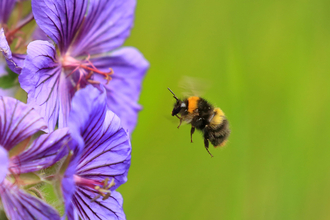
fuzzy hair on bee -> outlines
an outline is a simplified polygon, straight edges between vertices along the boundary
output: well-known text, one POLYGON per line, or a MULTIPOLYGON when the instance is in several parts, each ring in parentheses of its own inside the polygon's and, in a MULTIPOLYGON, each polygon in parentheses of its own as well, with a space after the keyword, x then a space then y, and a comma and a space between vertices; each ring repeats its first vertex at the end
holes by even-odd
POLYGON ((196 129, 201 131, 203 133, 204 141, 204 145, 208 153, 213 157, 209 150, 209 141, 215 147, 221 147, 225 145, 230 134, 229 123, 223 112, 220 108, 215 107, 208 102, 204 99, 198 96, 191 96, 183 99, 179 99, 169 87, 168 89, 173 95, 176 100, 174 107, 172 111, 172 116, 176 116, 180 121, 178 128, 181 126, 182 122, 185 122, 191 125, 191 143, 192 141, 192 136, 196 129))

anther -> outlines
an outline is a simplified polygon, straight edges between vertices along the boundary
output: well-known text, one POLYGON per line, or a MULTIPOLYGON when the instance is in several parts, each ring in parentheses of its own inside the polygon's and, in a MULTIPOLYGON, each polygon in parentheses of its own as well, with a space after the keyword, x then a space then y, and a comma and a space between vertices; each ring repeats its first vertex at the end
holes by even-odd
POLYGON ((95 201, 102 196, 102 200, 104 200, 108 199, 111 195, 111 193, 110 188, 115 185, 114 180, 113 178, 109 184, 109 178, 106 178, 102 183, 104 184, 101 186, 98 185, 93 188, 99 193, 90 201, 93 202, 95 201))

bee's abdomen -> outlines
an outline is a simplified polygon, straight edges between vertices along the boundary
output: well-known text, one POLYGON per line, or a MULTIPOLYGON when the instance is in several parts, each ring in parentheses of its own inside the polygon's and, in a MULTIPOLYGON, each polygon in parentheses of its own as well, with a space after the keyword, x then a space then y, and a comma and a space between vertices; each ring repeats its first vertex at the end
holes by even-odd
POLYGON ((222 125, 222 123, 225 118, 225 116, 223 112, 220 108, 215 108, 213 112, 214 114, 211 120, 210 121, 210 126, 213 128, 217 128, 221 123, 222 125))
POLYGON ((225 118, 223 118, 220 124, 214 124, 211 126, 206 126, 203 131, 204 133, 204 137, 210 141, 214 147, 219 147, 224 146, 224 145, 230 134, 229 124, 227 119, 225 118))

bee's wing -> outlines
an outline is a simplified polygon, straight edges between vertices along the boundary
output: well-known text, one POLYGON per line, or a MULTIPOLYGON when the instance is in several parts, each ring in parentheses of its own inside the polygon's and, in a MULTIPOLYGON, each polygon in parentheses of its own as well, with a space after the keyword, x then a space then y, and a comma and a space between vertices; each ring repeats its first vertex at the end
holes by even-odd
POLYGON ((194 96, 202 96, 205 94, 206 90, 210 88, 211 84, 212 83, 208 80, 201 78, 192 77, 188 76, 184 76, 180 79, 179 83, 179 87, 180 87, 182 91, 182 95, 185 97, 194 96))
POLYGON ((170 115, 163 115, 163 119, 164 118, 172 123, 177 123, 179 120, 177 118, 170 115))

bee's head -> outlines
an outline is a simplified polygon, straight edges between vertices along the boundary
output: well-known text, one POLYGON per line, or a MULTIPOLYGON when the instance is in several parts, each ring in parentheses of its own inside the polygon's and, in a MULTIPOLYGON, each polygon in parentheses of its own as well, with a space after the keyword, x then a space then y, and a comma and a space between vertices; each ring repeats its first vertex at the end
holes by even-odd
POLYGON ((179 114, 181 110, 186 108, 186 103, 183 101, 179 99, 177 99, 177 100, 172 111, 172 116, 174 116, 178 114, 178 112, 179 114))
POLYGON ((184 102, 176 97, 176 96, 171 89, 168 88, 168 89, 173 95, 173 96, 176 100, 176 102, 172 111, 172 116, 174 116, 178 114, 183 108, 186 108, 186 106, 185 102, 184 102))

